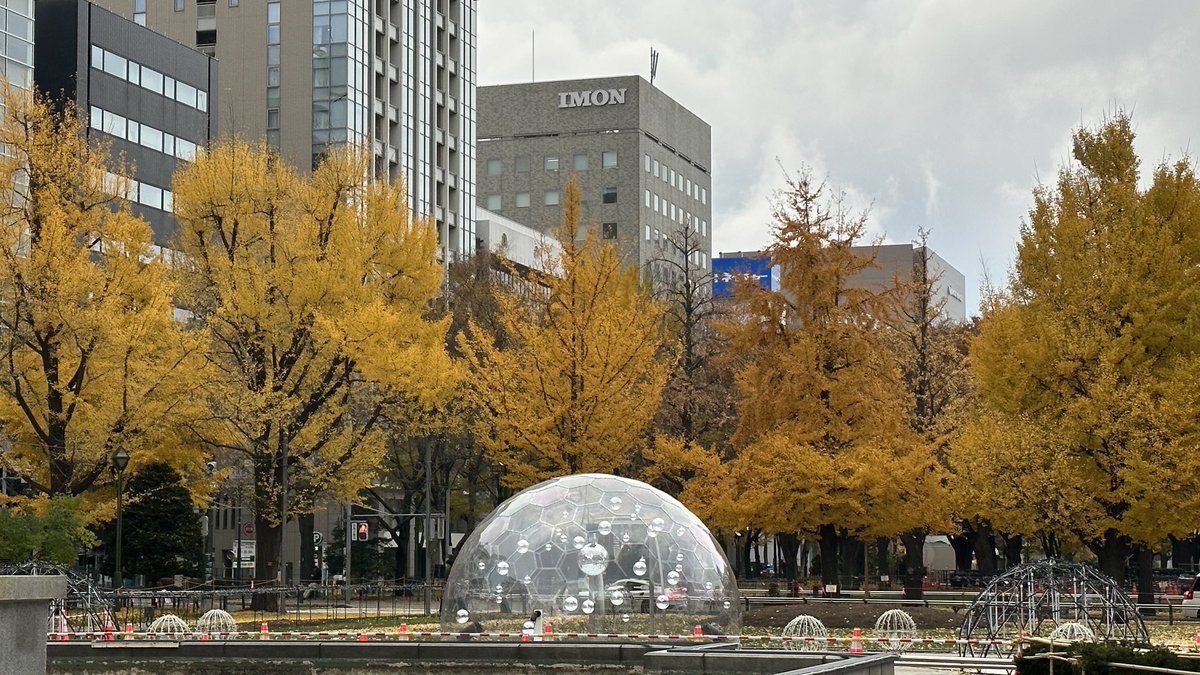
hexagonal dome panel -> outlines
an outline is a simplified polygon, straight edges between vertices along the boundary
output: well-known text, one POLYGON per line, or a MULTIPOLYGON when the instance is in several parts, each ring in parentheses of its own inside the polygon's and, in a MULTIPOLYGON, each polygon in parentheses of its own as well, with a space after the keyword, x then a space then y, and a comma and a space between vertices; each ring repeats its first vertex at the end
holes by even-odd
POLYGON ((447 581, 441 607, 441 622, 447 631, 517 632, 540 611, 539 627, 548 622, 554 631, 621 633, 692 633, 698 625, 705 634, 737 634, 741 626, 736 580, 723 551, 705 525, 676 499, 641 481, 603 474, 583 474, 552 479, 528 488, 506 501, 476 527, 460 550, 447 581))

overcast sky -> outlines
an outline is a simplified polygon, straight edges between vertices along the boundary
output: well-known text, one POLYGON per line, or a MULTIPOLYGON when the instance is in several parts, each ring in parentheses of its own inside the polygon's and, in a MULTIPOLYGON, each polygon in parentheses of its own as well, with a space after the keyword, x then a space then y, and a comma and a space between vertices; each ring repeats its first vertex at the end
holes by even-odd
POLYGON ((1181 0, 1147 2, 1012 0, 1000 2, 793 0, 479 0, 479 85, 530 80, 531 32, 536 30, 536 78, 546 80, 637 74, 648 77, 650 46, 661 52, 656 85, 712 125, 714 252, 761 248, 770 238, 769 197, 784 182, 783 172, 809 165, 862 205, 872 205, 872 228, 890 242, 910 242, 921 225, 931 229, 931 247, 966 274, 968 310, 974 312, 984 271, 1001 282, 1011 265, 1018 230, 1038 181, 1051 181, 1069 155, 1071 129, 1095 124, 1119 108, 1132 111, 1144 168, 1187 152, 1200 134, 1200 2, 1181 0))

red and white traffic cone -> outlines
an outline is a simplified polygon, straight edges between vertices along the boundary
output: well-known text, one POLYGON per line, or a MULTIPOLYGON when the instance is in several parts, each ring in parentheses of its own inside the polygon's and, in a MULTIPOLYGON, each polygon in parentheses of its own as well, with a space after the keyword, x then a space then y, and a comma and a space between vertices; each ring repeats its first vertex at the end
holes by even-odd
POLYGON ((124 632, 123 639, 127 640, 131 640, 135 637, 133 636, 134 631, 133 626, 131 622, 126 622, 124 628, 124 632))
POLYGON ((115 627, 111 615, 106 615, 103 639, 105 641, 115 641, 115 627))
POLYGON ((694 625, 693 636, 698 639, 703 636, 702 626, 700 624, 694 625))
POLYGON ((862 633, 861 629, 856 627, 852 631, 852 640, 849 649, 849 653, 855 654, 859 654, 863 653, 862 638, 862 633))
POLYGON ((268 623, 263 621, 260 626, 260 640, 269 640, 269 630, 268 623))

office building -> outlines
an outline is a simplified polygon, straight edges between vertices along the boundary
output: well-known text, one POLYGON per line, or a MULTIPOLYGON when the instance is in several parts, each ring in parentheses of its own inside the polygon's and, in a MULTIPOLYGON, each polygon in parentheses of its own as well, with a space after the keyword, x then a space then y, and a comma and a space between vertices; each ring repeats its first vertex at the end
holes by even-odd
MULTIPOLYGON (((885 244, 876 246, 855 246, 851 249, 863 258, 874 255, 876 267, 861 270, 851 279, 850 286, 880 291, 892 286, 896 278, 909 279, 922 257, 922 248, 911 244, 885 244)), ((752 278, 765 289, 779 291, 779 265, 772 265, 764 251, 746 252, 723 252, 714 264, 713 292, 715 297, 730 297, 737 279, 752 278)), ((928 276, 934 280, 934 304, 940 304, 945 318, 957 322, 966 322, 965 293, 965 276, 934 251, 928 250, 928 276)))
POLYGON ((177 233, 173 212, 172 178, 176 170, 192 160, 216 133, 215 119, 217 70, 213 59, 84 0, 36 0, 35 87, 65 104, 72 101, 88 119, 89 134, 99 134, 111 145, 114 156, 123 156, 131 181, 128 196, 134 213, 151 223, 156 244, 171 246, 177 233))
POLYGON ((254 139, 265 138, 287 161, 306 171, 332 148, 346 144, 371 145, 374 155, 373 170, 375 177, 405 180, 415 215, 433 215, 450 253, 474 250, 474 187, 476 0, 317 0, 309 2, 272 0, 94 0, 100 4, 177 41, 214 55, 221 66, 220 133, 254 139))
POLYGON ((639 76, 564 81, 539 82, 480 87, 479 92, 479 207, 547 233, 560 224, 562 191, 571 175, 577 175, 582 189, 583 222, 598 228, 600 238, 615 242, 629 264, 641 264, 658 283, 672 283, 678 273, 676 266, 654 263, 670 257, 681 263, 683 255, 667 242, 686 230, 694 243, 688 260, 695 268, 710 270, 711 240, 711 130, 706 122, 639 76))

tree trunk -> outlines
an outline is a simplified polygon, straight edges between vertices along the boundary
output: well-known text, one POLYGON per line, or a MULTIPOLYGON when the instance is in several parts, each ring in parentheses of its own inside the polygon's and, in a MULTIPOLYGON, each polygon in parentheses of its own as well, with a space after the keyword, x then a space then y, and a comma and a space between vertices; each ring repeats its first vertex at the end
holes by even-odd
POLYGON ((776 540, 783 569, 779 570, 780 576, 789 580, 794 581, 798 579, 800 541, 798 535, 794 532, 776 535, 776 540))
POLYGON ((835 525, 821 525, 818 531, 820 539, 820 563, 822 584, 826 586, 838 584, 839 556, 839 537, 835 525))
POLYGON ((866 554, 864 542, 850 535, 844 529, 839 532, 839 545, 838 576, 840 585, 847 586, 853 586, 853 579, 863 574, 863 561, 866 554))
POLYGON ((1114 529, 1110 529, 1105 532, 1103 539, 1089 543, 1089 547, 1097 557, 1100 571, 1113 579, 1123 590, 1128 588, 1126 581, 1128 560, 1131 550, 1131 546, 1128 538, 1120 534, 1114 529))
MULTIPOLYGON (((1153 576, 1153 552, 1148 546, 1138 545, 1136 552, 1137 578, 1137 603, 1143 605, 1155 604, 1155 586, 1153 576)), ((1154 615, 1156 611, 1152 608, 1146 608, 1141 610, 1142 615, 1154 615)))
MULTIPOLYGON (((281 579, 277 565, 280 553, 282 529, 276 524, 269 522, 260 514, 255 514, 256 540, 254 578, 258 584, 274 584, 277 579, 281 579)), ((278 612, 278 596, 274 593, 259 592, 254 595, 251 606, 254 611, 278 612)))
POLYGON ((1004 542, 1006 569, 1020 565, 1022 562, 1023 538, 1020 534, 1019 535, 1003 536, 1004 542))
POLYGON ((319 581, 319 572, 316 561, 314 538, 315 524, 315 518, 312 513, 298 515, 296 519, 298 524, 300 551, 300 570, 299 581, 304 582, 319 581))
POLYGON ((904 598, 910 600, 923 600, 924 581, 926 570, 923 563, 923 547, 928 533, 924 530, 917 529, 902 533, 900 537, 905 549, 904 598))
POLYGON ((892 542, 889 538, 881 537, 876 539, 875 545, 876 561, 876 573, 878 577, 886 576, 891 577, 890 560, 890 553, 892 542))
POLYGON ((973 547, 978 570, 981 576, 987 578, 994 576, 996 568, 995 545, 992 528, 988 522, 981 522, 977 528, 973 547))
POLYGON ((963 530, 963 534, 950 536, 949 540, 955 554, 955 559, 956 571, 961 572, 966 572, 971 570, 973 566, 974 540, 976 532, 965 520, 962 524, 963 530))

